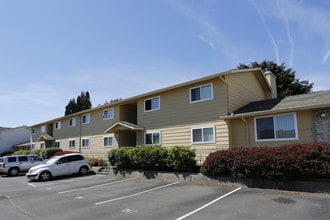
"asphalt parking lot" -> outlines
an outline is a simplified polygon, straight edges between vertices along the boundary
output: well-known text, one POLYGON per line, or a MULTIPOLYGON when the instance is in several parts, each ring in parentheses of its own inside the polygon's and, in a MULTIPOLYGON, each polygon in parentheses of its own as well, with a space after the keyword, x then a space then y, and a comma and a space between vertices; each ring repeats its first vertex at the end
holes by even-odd
POLYGON ((100 219, 139 219, 143 220, 154 219, 185 219, 189 220, 212 219, 292 219, 307 220, 328 219, 330 212, 330 194, 324 193, 310 193, 244 188, 233 186, 213 186, 190 184, 175 182, 166 182, 128 177, 124 178, 102 175, 90 175, 86 176, 77 176, 61 178, 45 182, 29 182, 25 176, 12 177, 0 176, 0 219, 9 220, 57 220, 78 219, 83 220, 100 219))

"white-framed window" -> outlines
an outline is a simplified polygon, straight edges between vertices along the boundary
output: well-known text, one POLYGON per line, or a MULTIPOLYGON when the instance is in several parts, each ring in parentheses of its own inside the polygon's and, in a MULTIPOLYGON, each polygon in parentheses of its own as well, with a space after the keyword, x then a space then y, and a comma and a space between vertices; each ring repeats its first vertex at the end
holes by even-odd
POLYGON ((90 114, 86 114, 82 116, 82 124, 86 124, 90 123, 90 114))
POLYGON ((69 121, 69 127, 73 127, 76 126, 76 118, 74 117, 72 118, 70 118, 69 121))
POLYGON ((114 109, 112 108, 108 108, 110 109, 105 109, 103 112, 103 118, 104 120, 109 119, 113 119, 114 117, 114 109))
POLYGON ((32 135, 33 134, 35 133, 35 129, 33 127, 31 130, 32 135))
POLYGON ((90 144, 89 142, 89 138, 83 138, 82 141, 82 148, 89 148, 90 144))
POLYGON ((105 137, 104 138, 104 147, 112 147, 113 145, 113 137, 111 136, 107 136, 105 137))
POLYGON ((160 96, 149 99, 144 100, 144 110, 145 112, 159 110, 160 108, 160 97, 158 97, 160 96))
POLYGON ((44 149, 45 147, 45 143, 43 142, 41 143, 40 144, 40 149, 44 149))
POLYGON ((74 148, 76 147, 75 140, 73 139, 71 140, 69 140, 69 148, 73 149, 74 148))
POLYGON ((161 137, 160 132, 151 132, 149 133, 145 133, 145 145, 160 145, 161 143, 161 137))
POLYGON ((31 144, 31 148, 32 150, 35 149, 35 144, 31 144))
POLYGON ((61 122, 59 121, 60 122, 56 122, 55 125, 55 130, 57 130, 61 129, 61 122))
POLYGON ((213 126, 209 127, 193 128, 191 131, 192 138, 192 142, 193 144, 208 143, 215 143, 215 127, 213 126))
POLYGON ((60 148, 60 141, 55 141, 54 146, 56 148, 60 148))
POLYGON ((47 126, 43 125, 41 127, 41 133, 44 133, 46 131, 46 127, 47 126))
POLYGON ((190 103, 192 103, 209 100, 213 99, 213 87, 212 83, 204 85, 197 87, 191 88, 190 91, 190 103))
POLYGON ((298 138, 298 133, 296 115, 295 113, 290 113, 288 114, 281 114, 269 116, 259 117, 254 118, 255 136, 255 140, 258 141, 272 141, 277 140, 275 141, 284 140, 297 140, 298 138))

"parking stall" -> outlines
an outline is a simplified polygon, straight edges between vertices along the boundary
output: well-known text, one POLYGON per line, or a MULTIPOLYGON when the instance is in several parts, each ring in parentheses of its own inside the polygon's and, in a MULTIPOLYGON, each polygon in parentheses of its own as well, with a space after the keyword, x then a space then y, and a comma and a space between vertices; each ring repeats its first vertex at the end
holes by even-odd
POLYGON ((169 182, 126 177, 126 178, 98 175, 91 175, 87 176, 76 176, 59 178, 46 182, 28 182, 24 176, 12 177, 1 177, 0 182, 7 184, 5 188, 1 183, 0 212, 5 214, 6 219, 24 220, 29 219, 179 219, 263 219, 325 219, 329 212, 329 194, 308 193, 253 189, 236 186, 222 186, 189 184, 177 182, 169 182))

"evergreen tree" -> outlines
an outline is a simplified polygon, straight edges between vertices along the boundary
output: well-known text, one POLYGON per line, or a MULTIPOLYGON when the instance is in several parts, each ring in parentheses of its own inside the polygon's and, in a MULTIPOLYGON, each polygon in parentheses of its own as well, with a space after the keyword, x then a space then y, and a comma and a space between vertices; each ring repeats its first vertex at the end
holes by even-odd
POLYGON ((295 75, 296 72, 291 69, 292 68, 287 68, 285 64, 283 62, 280 66, 274 62, 270 61, 264 61, 260 63, 256 62, 252 62, 248 65, 244 64, 239 64, 238 69, 259 68, 260 68, 264 71, 271 71, 276 77, 277 89, 277 93, 279 98, 298 94, 303 94, 311 92, 313 87, 313 83, 309 83, 308 80, 299 81, 299 80, 295 75))
POLYGON ((70 100, 66 107, 65 108, 65 116, 68 115, 81 111, 92 108, 92 104, 91 104, 89 92, 83 92, 83 90, 79 96, 78 96, 76 100, 74 98, 70 100))

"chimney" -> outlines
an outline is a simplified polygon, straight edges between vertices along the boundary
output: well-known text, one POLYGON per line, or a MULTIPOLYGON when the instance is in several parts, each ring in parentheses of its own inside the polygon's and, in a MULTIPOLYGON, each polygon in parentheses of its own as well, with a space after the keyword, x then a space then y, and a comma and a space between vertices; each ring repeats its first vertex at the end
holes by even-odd
POLYGON ((277 90, 276 77, 272 72, 267 70, 268 71, 264 72, 264 75, 267 81, 271 88, 271 92, 272 98, 277 98, 277 90))

